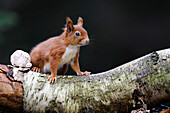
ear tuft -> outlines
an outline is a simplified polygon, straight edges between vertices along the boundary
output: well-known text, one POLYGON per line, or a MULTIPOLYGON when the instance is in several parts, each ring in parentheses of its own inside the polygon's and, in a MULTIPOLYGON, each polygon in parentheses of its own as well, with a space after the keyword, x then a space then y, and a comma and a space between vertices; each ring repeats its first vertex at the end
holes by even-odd
POLYGON ((74 29, 72 20, 68 17, 66 19, 66 27, 67 27, 66 31, 69 32, 73 31, 74 29))
POLYGON ((82 28, 83 24, 83 20, 80 16, 78 19, 78 21, 77 25, 81 26, 82 28))

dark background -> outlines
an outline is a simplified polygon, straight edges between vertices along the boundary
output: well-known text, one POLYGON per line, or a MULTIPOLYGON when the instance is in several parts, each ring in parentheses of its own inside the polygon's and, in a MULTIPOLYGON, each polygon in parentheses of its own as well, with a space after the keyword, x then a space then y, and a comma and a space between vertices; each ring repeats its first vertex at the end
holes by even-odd
MULTIPOLYGON (((65 24, 65 19, 68 15, 73 21, 76 25, 79 15, 84 19, 84 28, 88 31, 91 41, 89 45, 81 48, 80 57, 80 62, 81 70, 87 70, 96 73, 108 70, 123 64, 140 57, 151 52, 158 50, 165 49, 170 47, 170 5, 167 1, 146 0, 127 1, 115 0, 83 0, 85 1, 77 0, 72 0, 68 1, 62 0, 0 0, 0 64, 10 64, 10 56, 16 49, 21 49, 27 52, 30 52, 31 48, 37 44, 53 36, 60 35, 65 24)), ((71 69, 67 74, 75 74, 71 69)))

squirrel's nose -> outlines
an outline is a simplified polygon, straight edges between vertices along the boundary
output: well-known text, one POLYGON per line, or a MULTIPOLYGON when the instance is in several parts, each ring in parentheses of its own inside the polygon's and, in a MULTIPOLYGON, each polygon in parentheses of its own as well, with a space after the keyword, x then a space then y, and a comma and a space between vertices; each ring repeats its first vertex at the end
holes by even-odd
POLYGON ((85 44, 88 44, 89 43, 89 39, 85 39, 85 44))
POLYGON ((88 39, 84 39, 79 43, 82 45, 87 45, 89 43, 89 39, 87 38, 88 39))

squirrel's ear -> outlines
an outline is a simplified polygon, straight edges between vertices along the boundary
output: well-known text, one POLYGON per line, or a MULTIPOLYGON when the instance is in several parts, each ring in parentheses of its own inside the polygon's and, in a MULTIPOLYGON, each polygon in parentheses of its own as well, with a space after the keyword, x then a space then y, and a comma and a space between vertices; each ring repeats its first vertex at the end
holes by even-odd
POLYGON ((67 16, 66 23, 67 31, 70 32, 74 30, 73 24, 72 20, 68 17, 67 16))
POLYGON ((77 25, 81 26, 82 28, 83 24, 83 20, 80 16, 78 19, 78 21, 77 25))

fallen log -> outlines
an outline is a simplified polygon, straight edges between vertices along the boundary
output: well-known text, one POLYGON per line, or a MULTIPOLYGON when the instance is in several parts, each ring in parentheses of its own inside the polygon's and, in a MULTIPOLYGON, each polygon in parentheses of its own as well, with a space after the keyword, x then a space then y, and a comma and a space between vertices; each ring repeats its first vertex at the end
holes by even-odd
MULTIPOLYGON (((154 52, 145 56, 113 69, 106 72, 95 74, 88 76, 57 76, 57 83, 53 84, 49 84, 49 81, 47 81, 48 75, 44 74, 36 73, 31 71, 25 74, 24 77, 23 87, 24 89, 24 110, 27 112, 89 112, 126 112, 133 108, 131 106, 136 106, 139 101, 143 105, 152 105, 156 104, 162 100, 170 99, 170 49, 154 52)), ((146 107, 143 108, 147 109, 146 107)))
MULTIPOLYGON (((22 85, 24 90, 23 104, 23 108, 25 112, 83 112, 124 112, 131 111, 133 107, 138 106, 138 102, 145 109, 147 109, 145 105, 152 106, 163 100, 167 100, 170 99, 170 48, 165 50, 157 51, 135 60, 125 64, 116 68, 103 73, 93 74, 89 76, 57 76, 57 83, 53 84, 49 84, 49 82, 47 79, 49 75, 45 74, 42 74, 30 71, 26 73, 20 72, 20 76, 19 80, 23 81, 22 85)), ((0 101, 2 97, 0 92, 0 101)), ((3 84, 1 80, 0 82, 2 84, 3 84)), ((1 100, 0 103, 1 106, 1 100)))
POLYGON ((5 112, 5 111, 9 113, 11 113, 12 111, 12 113, 16 112, 18 113, 22 112, 23 106, 23 92, 22 83, 16 81, 12 81, 8 78, 7 77, 5 74, 1 73, 0 74, 0 112, 5 112))

